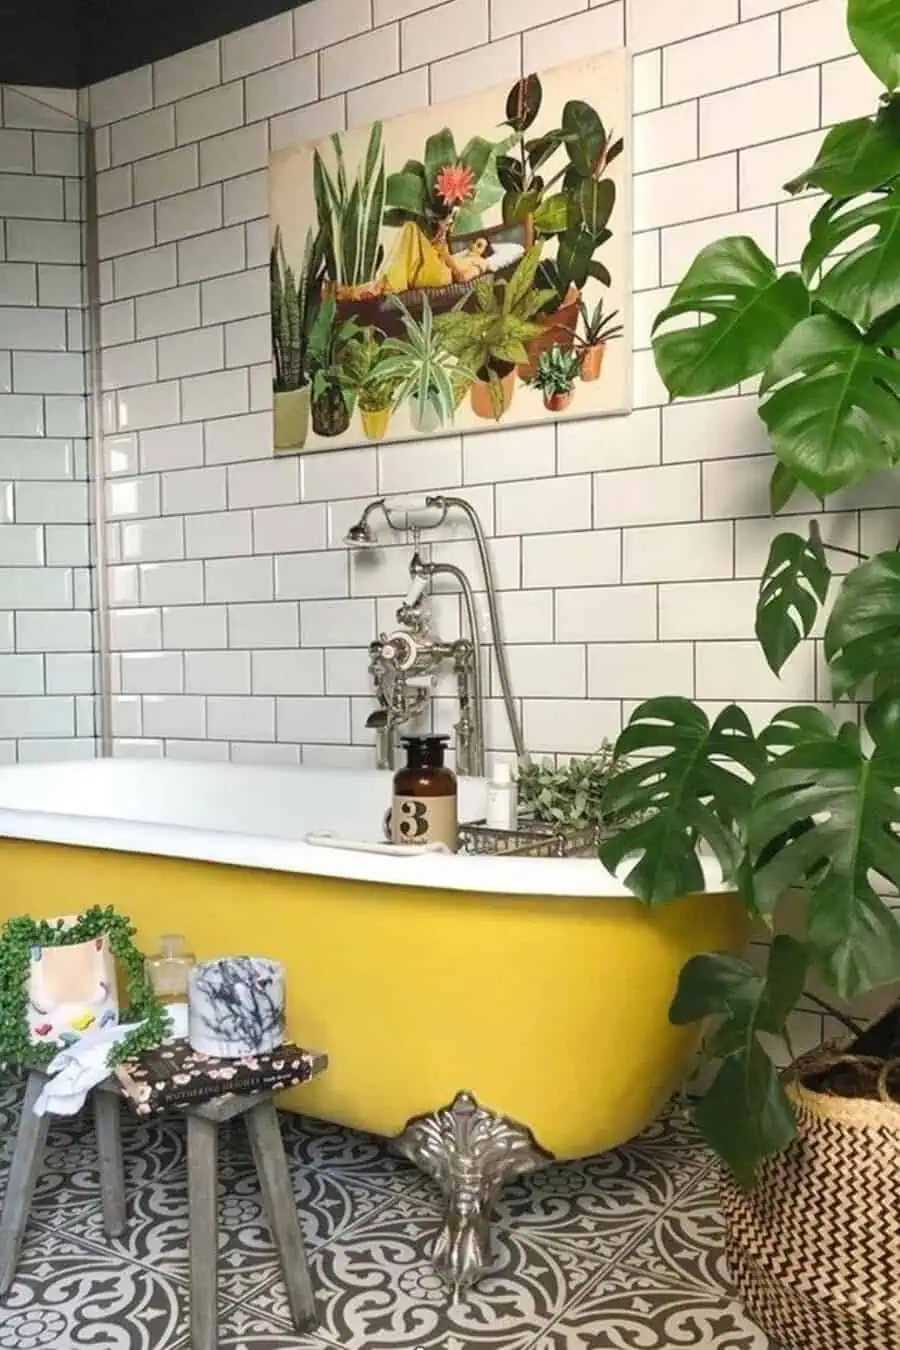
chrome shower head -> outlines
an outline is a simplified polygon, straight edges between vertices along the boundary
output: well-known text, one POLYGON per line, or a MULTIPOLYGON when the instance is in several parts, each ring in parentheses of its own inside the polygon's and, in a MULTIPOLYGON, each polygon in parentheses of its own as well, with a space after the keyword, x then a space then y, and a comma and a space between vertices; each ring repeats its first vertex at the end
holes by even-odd
POLYGON ((350 548, 366 548, 373 549, 378 547, 378 542, 368 521, 364 517, 350 528, 344 538, 344 545, 350 548))

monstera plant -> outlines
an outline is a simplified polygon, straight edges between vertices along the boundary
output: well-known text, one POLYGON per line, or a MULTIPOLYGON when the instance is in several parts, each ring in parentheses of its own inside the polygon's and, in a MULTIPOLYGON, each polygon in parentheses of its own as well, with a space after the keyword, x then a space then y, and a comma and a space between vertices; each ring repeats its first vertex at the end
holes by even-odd
MULTIPOLYGON (((789 891, 803 898, 800 937, 776 936, 764 974, 740 956, 712 953, 696 957, 684 968, 669 1016, 679 1025, 712 1018, 704 1047, 719 1067, 695 1114, 702 1132, 745 1187, 752 1184, 760 1163, 795 1137, 795 1119, 771 1052, 787 1039, 787 1019, 813 973, 843 1000, 900 978, 900 922, 883 892, 900 887, 900 551, 857 556, 857 566, 843 578, 832 576, 827 526, 813 522, 805 535, 789 530, 775 537, 762 577, 755 626, 768 665, 778 674, 829 604, 823 646, 835 709, 853 699, 845 715, 833 718, 814 706, 787 707, 758 735, 743 710, 730 705, 711 722, 702 708, 683 698, 655 698, 637 708, 615 749, 633 762, 610 780, 605 808, 638 821, 602 845, 601 856, 610 869, 625 868, 630 888, 652 905, 704 888, 703 851, 712 853, 753 919, 774 931, 779 910, 789 891)), ((672 397, 697 397, 759 380, 760 408, 775 459, 770 498, 777 513, 801 487, 821 499, 900 464, 900 93, 900 5, 894 0, 848 0, 848 26, 855 47, 886 88, 873 115, 839 125, 827 134, 814 164, 785 187, 791 193, 813 187, 824 193, 798 270, 780 271, 750 238, 725 238, 701 251, 654 326, 655 363, 672 397)))

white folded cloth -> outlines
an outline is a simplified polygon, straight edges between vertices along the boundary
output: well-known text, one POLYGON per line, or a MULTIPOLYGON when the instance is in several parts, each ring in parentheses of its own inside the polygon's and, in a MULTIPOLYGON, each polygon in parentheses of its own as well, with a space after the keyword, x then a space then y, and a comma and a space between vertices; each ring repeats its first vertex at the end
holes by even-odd
POLYGON ((339 850, 351 851, 402 857, 419 857, 437 853, 449 854, 451 850, 443 843, 437 842, 420 845, 401 845, 390 843, 359 841, 342 838, 324 830, 309 832, 303 838, 303 842, 311 845, 339 850))
POLYGON ((40 1117, 47 1113, 69 1116, 76 1114, 83 1105, 90 1090, 110 1076, 109 1055, 114 1046, 142 1023, 119 1025, 91 1031, 82 1036, 75 1044, 60 1051, 47 1067, 47 1073, 51 1075, 34 1105, 34 1113, 40 1117))

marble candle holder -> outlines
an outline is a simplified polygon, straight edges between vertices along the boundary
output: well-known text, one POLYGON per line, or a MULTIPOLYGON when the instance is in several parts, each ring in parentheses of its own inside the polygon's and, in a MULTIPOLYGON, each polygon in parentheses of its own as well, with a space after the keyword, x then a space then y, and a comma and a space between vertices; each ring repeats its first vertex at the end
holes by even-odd
POLYGON ((264 958, 245 956, 232 956, 204 962, 192 968, 189 979, 189 1040, 193 1051, 221 1058, 241 1058, 271 1052, 285 1042, 285 968, 278 962, 264 958))

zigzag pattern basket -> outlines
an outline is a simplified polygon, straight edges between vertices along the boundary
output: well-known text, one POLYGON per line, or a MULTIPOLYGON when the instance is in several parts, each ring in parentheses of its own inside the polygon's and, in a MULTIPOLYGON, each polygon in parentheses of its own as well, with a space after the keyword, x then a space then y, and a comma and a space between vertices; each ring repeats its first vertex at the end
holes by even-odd
MULTIPOLYGON (((726 1227, 726 1256, 733 1279, 751 1317, 772 1339, 789 1350, 900 1350, 900 1104, 829 1096, 792 1083, 788 1088, 798 1112, 798 1139, 787 1151, 766 1161, 754 1192, 744 1194, 728 1175, 723 1178, 721 1195, 726 1227)), ((809 1069, 821 1051, 798 1060, 797 1069, 809 1069)))

